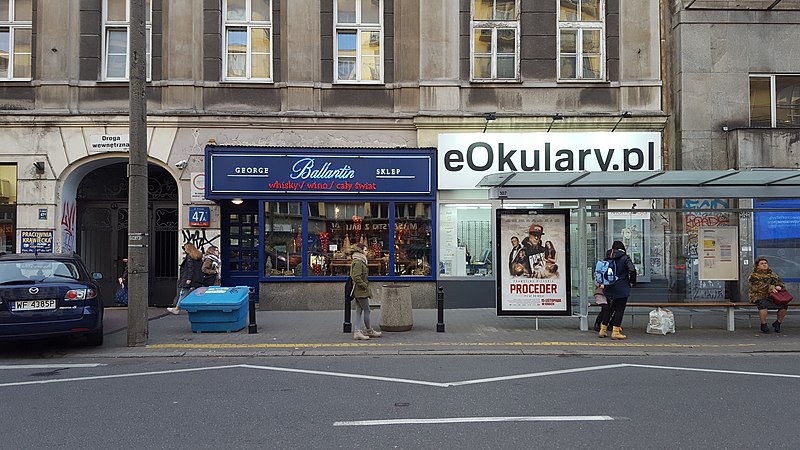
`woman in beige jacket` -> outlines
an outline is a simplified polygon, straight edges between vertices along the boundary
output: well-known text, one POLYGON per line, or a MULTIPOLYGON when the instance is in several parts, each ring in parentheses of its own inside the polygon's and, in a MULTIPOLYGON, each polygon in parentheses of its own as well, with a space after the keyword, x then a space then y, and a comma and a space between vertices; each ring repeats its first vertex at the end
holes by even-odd
POLYGON ((366 245, 360 243, 356 243, 351 247, 352 251, 352 263, 350 271, 350 276, 353 282, 353 296, 356 303, 356 317, 354 323, 357 325, 363 322, 364 330, 356 329, 354 333, 353 338, 357 340, 367 340, 371 337, 380 337, 382 333, 371 328, 370 323, 370 312, 369 299, 371 296, 371 292, 368 279, 368 269, 366 253, 366 245))

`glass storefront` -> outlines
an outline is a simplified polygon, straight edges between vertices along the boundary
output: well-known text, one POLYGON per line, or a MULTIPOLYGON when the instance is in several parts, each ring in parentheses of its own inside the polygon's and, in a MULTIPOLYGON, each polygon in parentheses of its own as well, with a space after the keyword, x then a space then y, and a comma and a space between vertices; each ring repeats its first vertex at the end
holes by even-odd
POLYGON ((439 210, 439 221, 440 225, 439 240, 439 252, 440 256, 439 273, 440 277, 461 276, 489 276, 493 275, 492 248, 491 204, 441 204, 439 210))
POLYGON ((435 200, 432 149, 403 149, 402 153, 384 149, 295 149, 207 147, 209 190, 206 198, 229 202, 234 199, 245 208, 225 216, 227 223, 223 223, 223 240, 229 239, 228 266, 233 277, 244 274, 260 281, 319 280, 349 276, 352 246, 358 243, 366 245, 370 276, 385 280, 404 279, 432 280, 434 276, 435 200))
POLYGON ((350 256, 351 247, 358 242, 366 245, 369 271, 371 276, 394 277, 432 276, 432 247, 433 237, 431 212, 434 205, 430 202, 385 202, 300 201, 296 202, 264 202, 264 255, 263 273, 265 277, 318 277, 347 276, 351 265, 350 256))
POLYGON ((14 253, 15 249, 16 224, 17 182, 17 167, 13 164, 0 164, 0 252, 10 253, 14 253))

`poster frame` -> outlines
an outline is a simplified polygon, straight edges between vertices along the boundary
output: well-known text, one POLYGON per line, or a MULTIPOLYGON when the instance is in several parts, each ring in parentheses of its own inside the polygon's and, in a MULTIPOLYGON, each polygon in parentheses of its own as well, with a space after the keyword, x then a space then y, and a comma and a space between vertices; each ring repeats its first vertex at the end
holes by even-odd
POLYGON ((495 212, 495 251, 497 264, 496 277, 497 299, 496 308, 498 316, 523 316, 527 317, 544 316, 550 317, 555 316, 572 316, 570 242, 570 209, 509 209, 497 208, 495 212), (531 309, 512 309, 504 306, 504 291, 503 286, 513 277, 510 273, 506 259, 508 244, 502 241, 505 234, 504 219, 510 216, 524 216, 530 218, 531 224, 539 218, 546 218, 550 216, 562 216, 558 218, 563 227, 561 231, 563 238, 563 247, 558 251, 561 256, 557 261, 560 268, 559 277, 563 279, 563 293, 561 297, 565 309, 559 310, 544 307, 531 309))

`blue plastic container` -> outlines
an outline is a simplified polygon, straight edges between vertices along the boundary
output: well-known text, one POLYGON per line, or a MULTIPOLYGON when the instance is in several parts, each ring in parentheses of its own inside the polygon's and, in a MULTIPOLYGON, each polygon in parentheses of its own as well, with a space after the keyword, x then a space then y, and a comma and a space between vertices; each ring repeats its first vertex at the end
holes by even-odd
POLYGON ((245 328, 248 315, 249 288, 246 286, 226 287, 213 286, 197 288, 184 298, 180 303, 180 307, 187 311, 193 332, 235 332, 245 328))

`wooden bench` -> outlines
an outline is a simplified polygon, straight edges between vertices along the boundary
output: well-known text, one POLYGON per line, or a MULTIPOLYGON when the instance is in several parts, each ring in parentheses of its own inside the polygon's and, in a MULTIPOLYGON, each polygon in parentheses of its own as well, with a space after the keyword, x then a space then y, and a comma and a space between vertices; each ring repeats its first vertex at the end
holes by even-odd
MULTIPOLYGON (((694 308, 721 308, 725 309, 727 317, 727 331, 735 331, 735 310, 747 308, 755 308, 757 305, 747 302, 713 301, 707 302, 628 302, 626 308, 626 313, 632 314, 632 320, 636 313, 627 311, 627 308, 662 308, 671 309, 694 308)), ((693 328, 692 314, 690 312, 690 328, 693 328)), ((590 303, 590 306, 601 306, 595 303, 590 303)))

